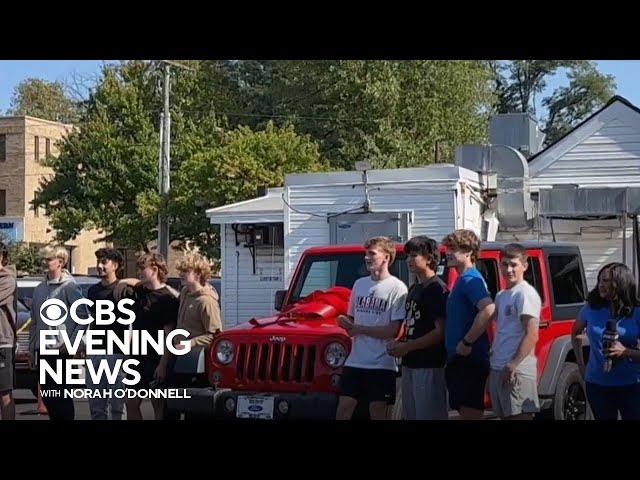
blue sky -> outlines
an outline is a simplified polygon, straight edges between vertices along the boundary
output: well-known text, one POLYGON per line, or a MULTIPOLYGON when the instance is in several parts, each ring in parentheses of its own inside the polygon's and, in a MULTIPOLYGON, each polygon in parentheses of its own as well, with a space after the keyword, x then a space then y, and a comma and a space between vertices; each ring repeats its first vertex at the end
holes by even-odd
POLYGON ((76 60, 31 60, 25 61, 13 60, 9 61, 5 60, 0 60, 0 113, 4 114, 10 106, 11 99, 15 86, 23 80, 32 77, 44 79, 50 81, 54 81, 58 80, 64 82, 69 79, 75 74, 82 76, 88 76, 99 74, 101 65, 105 62, 97 60, 84 60, 80 61, 76 60))
MULTIPOLYGON (((2 60, 0 64, 0 113, 4 113, 10 106, 11 96, 15 86, 22 80, 32 77, 41 78, 51 81, 57 80, 62 81, 68 80, 74 73, 80 76, 89 76, 98 74, 104 61, 98 60, 53 60, 39 61, 35 60, 23 61, 10 61, 2 60)), ((615 75, 617 86, 617 94, 623 96, 636 105, 640 107, 640 60, 607 60, 605 61, 597 61, 600 71, 615 75)), ((558 86, 567 83, 564 74, 558 74, 548 82, 547 90, 551 91, 558 86)))

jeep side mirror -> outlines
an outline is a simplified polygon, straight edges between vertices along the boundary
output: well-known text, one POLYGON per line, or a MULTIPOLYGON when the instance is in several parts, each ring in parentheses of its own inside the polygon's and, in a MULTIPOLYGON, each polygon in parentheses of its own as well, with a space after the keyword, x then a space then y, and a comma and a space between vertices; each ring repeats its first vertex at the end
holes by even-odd
POLYGON ((287 290, 277 290, 275 293, 275 300, 274 304, 275 310, 280 311, 283 305, 287 290))

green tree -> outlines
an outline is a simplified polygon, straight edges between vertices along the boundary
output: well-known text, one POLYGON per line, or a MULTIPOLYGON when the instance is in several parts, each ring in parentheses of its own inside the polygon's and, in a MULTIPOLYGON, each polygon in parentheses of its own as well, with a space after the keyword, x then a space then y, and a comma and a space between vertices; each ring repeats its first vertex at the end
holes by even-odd
POLYGON ((613 76, 603 74, 597 70, 596 64, 592 61, 560 60, 549 61, 545 60, 516 60, 507 62, 490 61, 494 74, 494 88, 497 100, 495 108, 498 113, 529 112, 544 124, 542 129, 546 135, 546 145, 552 143, 607 102, 614 93, 616 86, 613 76), (547 86, 548 79, 562 71, 566 71, 570 86, 560 86, 549 95, 540 100, 546 111, 546 115, 536 111, 536 96, 540 96, 547 86))
POLYGON ((605 105, 614 93, 616 87, 614 77, 610 75, 605 75, 598 71, 593 62, 584 62, 568 72, 569 85, 565 87, 559 87, 551 96, 544 99, 542 103, 549 111, 545 122, 544 131, 547 136, 547 144, 551 143, 564 135, 598 109, 605 105))
POLYGON ((496 106, 498 113, 528 112, 536 116, 536 97, 546 88, 548 79, 555 74, 562 68, 570 68, 577 63, 576 61, 558 60, 513 60, 515 61, 503 62, 496 61, 490 62, 494 72, 496 98, 497 102, 496 106))
POLYGON ((322 154, 334 168, 352 169, 354 161, 368 159, 377 167, 404 167, 428 164, 438 160, 451 161, 454 145, 485 140, 487 117, 493 102, 491 85, 492 71, 487 62, 468 61, 246 61, 235 64, 235 71, 244 96, 245 125, 260 126, 271 120, 279 124, 292 123, 300 133, 307 134, 320 143, 322 154))
POLYGON ((156 126, 152 114, 155 81, 143 62, 132 62, 123 65, 103 67, 103 78, 88 102, 87 109, 76 128, 61 142, 59 157, 47 159, 55 174, 53 179, 41 183, 41 192, 34 206, 44 206, 56 232, 57 240, 63 241, 77 236, 82 229, 93 227, 102 228, 109 232, 106 237, 122 246, 141 248, 152 235, 153 222, 139 215, 138 197, 147 189, 157 185, 158 153, 156 126))
MULTIPOLYGON (((36 205, 44 206, 60 241, 72 239, 84 228, 104 229, 106 238, 120 246, 141 249, 157 237, 157 215, 164 208, 158 195, 159 117, 162 108, 161 73, 154 63, 134 61, 104 66, 102 78, 91 95, 77 126, 61 144, 59 157, 47 160, 56 173, 51 180, 43 181, 36 205)), ((218 247, 218 236, 203 214, 206 208, 253 197, 259 184, 281 184, 283 172, 293 171, 316 169, 317 148, 312 141, 297 136, 292 128, 265 127, 264 131, 254 132, 247 127, 229 131, 229 123, 222 112, 245 108, 239 102, 238 83, 231 74, 227 62, 184 62, 190 67, 189 71, 174 70, 171 94, 171 195, 167 212, 171 219, 171 240, 192 241, 210 253, 218 247)))
POLYGON ((78 120, 79 106, 66 93, 63 84, 57 81, 51 82, 35 78, 29 78, 19 83, 14 90, 11 102, 11 109, 7 112, 11 115, 27 115, 54 121, 66 123, 73 123, 78 120))
MULTIPOLYGON (((245 126, 226 132, 220 147, 204 150, 182 163, 174 177, 176 187, 171 191, 170 210, 173 219, 171 236, 185 242, 191 240, 205 249, 207 254, 216 258, 219 254, 218 230, 211 227, 205 213, 206 209, 255 197, 259 187, 265 186, 274 187, 283 185, 287 173, 322 171, 328 166, 321 160, 318 145, 307 136, 297 135, 292 125, 279 128, 268 122, 264 130, 254 131, 245 126)), ((153 203, 157 205, 160 200, 156 197, 153 203)))
POLYGON ((42 267, 40 258, 38 254, 40 246, 25 242, 18 242, 10 245, 9 248, 9 252, 10 262, 15 265, 18 274, 28 274, 33 275, 42 273, 42 267))

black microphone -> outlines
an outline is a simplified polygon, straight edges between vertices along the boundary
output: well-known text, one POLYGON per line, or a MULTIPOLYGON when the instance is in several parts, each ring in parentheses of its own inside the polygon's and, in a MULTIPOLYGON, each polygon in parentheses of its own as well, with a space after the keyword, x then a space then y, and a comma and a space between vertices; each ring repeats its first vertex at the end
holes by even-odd
POLYGON ((603 354, 605 358, 603 368, 604 373, 610 372, 614 364, 614 359, 609 356, 608 351, 614 344, 618 340, 619 336, 617 330, 617 323, 613 318, 607 321, 605 332, 603 332, 602 345, 603 354))

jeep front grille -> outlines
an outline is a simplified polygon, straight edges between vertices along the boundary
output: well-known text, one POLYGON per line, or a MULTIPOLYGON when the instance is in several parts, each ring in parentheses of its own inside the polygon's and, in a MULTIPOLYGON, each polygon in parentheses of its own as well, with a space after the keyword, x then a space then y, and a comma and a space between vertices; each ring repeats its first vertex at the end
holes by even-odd
POLYGON ((236 380, 242 383, 276 383, 289 382, 302 384, 311 383, 313 379, 316 353, 316 346, 264 343, 243 343, 238 346, 236 365, 236 380))

